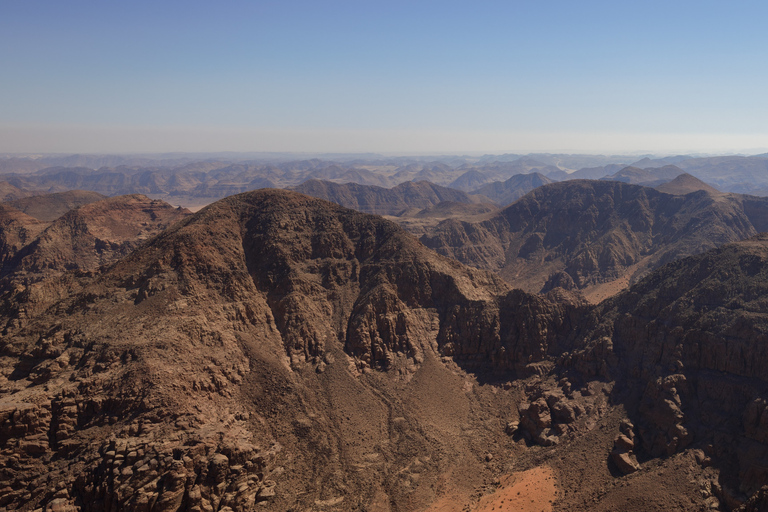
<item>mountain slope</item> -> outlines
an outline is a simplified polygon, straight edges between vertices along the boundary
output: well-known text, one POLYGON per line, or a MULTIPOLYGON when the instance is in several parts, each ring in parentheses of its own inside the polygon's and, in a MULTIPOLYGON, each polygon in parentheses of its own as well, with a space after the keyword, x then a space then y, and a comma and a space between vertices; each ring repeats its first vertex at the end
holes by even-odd
POLYGON ((662 184, 655 187, 658 190, 665 193, 678 195, 682 195, 701 190, 703 190, 711 194, 717 194, 721 193, 717 189, 694 177, 689 174, 685 173, 681 174, 671 181, 662 184))
MULTIPOLYGON (((0 275, 0 299, 4 312, 0 325, 3 329, 22 324, 57 301, 75 292, 103 267, 114 263, 134 250, 145 241, 191 213, 187 210, 173 207, 163 201, 153 200, 141 195, 113 197, 90 203, 69 211, 47 226, 36 220, 31 225, 36 236, 27 235, 19 238, 15 251, 7 254, 0 275)), ((49 211, 47 205, 43 211, 49 211)))
POLYGON ((532 190, 546 184, 553 183, 554 181, 537 172, 529 174, 519 174, 514 176, 503 182, 497 182, 489 183, 473 191, 472 194, 482 195, 489 198, 502 207, 512 203, 532 190))
MULTIPOLYGON (((487 511, 533 501, 547 510, 698 510, 712 505, 712 493, 733 509, 749 497, 737 493, 740 481, 751 494, 764 456, 759 399, 743 415, 756 443, 748 446, 755 462, 735 478, 731 461, 741 448, 728 443, 739 427, 740 401, 717 426, 720 443, 693 425, 700 418, 677 374, 681 368, 715 370, 746 393, 765 388, 760 351, 744 359, 740 348, 761 348, 763 318, 741 330, 742 319, 761 309, 766 240, 755 254, 737 250, 722 260, 715 251, 665 267, 620 297, 594 308, 570 299, 562 290, 538 297, 510 288, 497 277, 436 255, 391 222, 289 191, 261 190, 224 199, 169 227, 44 311, 33 312, 25 325, 10 325, 0 345, 0 452, 7 486, 0 490, 0 506, 9 508, 200 510, 294 509, 487 511), (702 282, 706 289, 719 282, 734 288, 719 303, 690 290, 702 282), (692 335, 671 346, 684 332, 674 324, 692 328, 692 335), (691 300, 699 310, 684 312, 691 300), (719 313, 707 318, 710 305, 719 313)), ((705 386, 712 409, 730 399, 705 386)), ((616 194, 636 194, 639 187, 613 183, 616 194)))
MULTIPOLYGON (((350 511, 364 504, 397 502, 408 509, 424 508, 441 490, 440 475, 455 475, 467 496, 487 472, 478 455, 494 449, 491 437, 464 434, 462 428, 485 423, 469 414, 476 397, 461 397, 464 378, 439 363, 439 346, 471 364, 486 360, 497 347, 485 339, 499 323, 496 297, 508 290, 501 280, 434 255, 394 224, 288 191, 260 191, 220 201, 159 236, 46 313, 40 312, 21 328, 11 326, 2 348, 3 374, 2 447, 24 462, 13 477, 21 485, 3 495, 4 504, 43 504, 54 499, 99 508, 131 508, 154 502, 163 511, 185 506, 248 508, 256 501, 272 500, 279 510, 329 500, 350 511), (42 474, 67 483, 68 492, 56 495, 42 474), (462 311, 474 311, 479 332, 467 332, 462 311), (444 398, 457 393, 448 406, 435 403, 435 393, 444 398), (370 372, 373 367, 388 370, 384 382, 370 372), (402 488, 404 477, 413 489, 402 488), (417 456, 422 470, 412 465, 417 456)), ((541 345, 536 327, 519 324, 521 354, 541 345)), ((478 392, 498 408, 511 408, 515 392, 478 392)), ((509 301, 554 310, 546 301, 517 295, 509 301)), ((514 362, 512 352, 497 363, 500 369, 514 362)), ((515 326, 514 314, 504 321, 515 326)))
MULTIPOLYGON (((630 415, 637 427, 637 450, 646 457, 672 454, 693 447, 705 458, 716 459, 721 471, 715 495, 732 510, 768 482, 768 425, 764 419, 768 405, 766 378, 768 369, 768 235, 760 235, 666 265, 623 293, 601 305, 601 321, 582 349, 575 352, 572 359, 584 372, 591 364, 593 372, 604 361, 613 361, 612 377, 617 380, 617 397, 628 405, 630 415), (606 336, 612 342, 606 352, 606 336)), ((751 510, 762 510, 768 503, 763 495, 761 504, 751 510)))
POLYGON ((477 267, 496 271, 514 286, 533 291, 546 290, 556 286, 594 291, 599 298, 611 293, 597 287, 611 283, 619 289, 646 272, 674 259, 754 235, 757 231, 750 219, 761 220, 768 203, 759 200, 746 207, 747 196, 713 196, 703 191, 685 196, 673 196, 648 188, 611 181, 581 181, 575 180, 543 186, 537 189, 488 220, 472 223, 449 220, 442 223, 429 235, 422 236, 422 242, 440 253, 477 267))
POLYGON ((13 185, 6 181, 0 181, 0 202, 4 202, 11 201, 23 198, 32 195, 32 193, 25 190, 19 188, 13 185))
POLYGON ((398 215, 406 211, 415 209, 421 210, 445 201, 450 201, 470 204, 474 202, 466 193, 460 191, 439 186, 426 181, 412 182, 404 182, 390 189, 368 185, 362 185, 355 183, 340 184, 324 181, 310 180, 292 189, 298 192, 329 201, 365 213, 371 213, 381 215, 398 215))
POLYGON ((94 192, 79 190, 73 190, 64 192, 40 195, 9 201, 8 204, 33 217, 45 222, 51 222, 58 218, 70 210, 87 204, 106 199, 104 195, 94 192))
POLYGON ((4 275, 7 271, 7 267, 9 263, 23 247, 32 241, 46 226, 46 224, 16 209, 5 204, 0 204, 0 276, 4 275))

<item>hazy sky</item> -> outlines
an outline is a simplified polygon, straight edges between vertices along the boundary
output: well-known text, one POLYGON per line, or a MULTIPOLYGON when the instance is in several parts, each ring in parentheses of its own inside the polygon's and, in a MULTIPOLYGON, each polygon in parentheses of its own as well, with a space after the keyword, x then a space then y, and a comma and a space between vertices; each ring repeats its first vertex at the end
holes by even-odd
POLYGON ((481 152, 528 151, 741 151, 768 147, 768 1, 502 1, 496 2, 416 1, 154 1, 2 0, 0 4, 0 152, 273 151, 481 152))

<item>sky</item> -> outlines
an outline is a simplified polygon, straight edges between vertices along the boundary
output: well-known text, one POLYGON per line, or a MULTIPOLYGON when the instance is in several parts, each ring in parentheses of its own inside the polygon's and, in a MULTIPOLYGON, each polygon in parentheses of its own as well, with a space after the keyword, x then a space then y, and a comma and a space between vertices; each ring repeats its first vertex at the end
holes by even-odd
POLYGON ((0 5, 0 153, 65 152, 114 153, 186 151, 255 151, 412 153, 594 152, 719 153, 768 151, 768 1, 653 0, 641 2, 609 1, 373 1, 207 1, 1 0, 0 5))

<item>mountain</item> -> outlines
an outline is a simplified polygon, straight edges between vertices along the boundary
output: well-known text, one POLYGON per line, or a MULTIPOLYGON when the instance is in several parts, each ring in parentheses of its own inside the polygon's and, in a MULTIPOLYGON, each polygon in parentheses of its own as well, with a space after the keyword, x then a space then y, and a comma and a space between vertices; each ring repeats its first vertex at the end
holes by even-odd
POLYGON ((673 165, 667 165, 662 167, 641 169, 637 167, 626 167, 617 172, 601 179, 619 181, 626 183, 647 185, 648 186, 655 186, 671 180, 684 173, 680 168, 673 165))
POLYGON ((15 216, 18 220, 23 214, 26 224, 32 226, 16 230, 25 234, 16 238, 13 251, 8 251, 0 275, 0 303, 3 307, 5 319, 0 328, 25 324, 33 315, 78 289, 103 267, 110 265, 130 253, 145 241, 191 213, 187 210, 173 207, 163 201, 153 200, 141 195, 130 195, 105 199, 87 204, 69 211, 50 224, 35 221, 20 212, 15 216))
POLYGON ((701 190, 703 190, 711 194, 716 194, 720 193, 717 189, 690 175, 690 174, 685 173, 681 174, 671 181, 662 184, 655 187, 658 190, 665 193, 677 195, 682 195, 701 190))
MULTIPOLYGON (((572 355, 573 361, 591 360, 591 365, 600 365, 602 361, 614 361, 615 367, 611 375, 617 382, 617 395, 623 403, 632 404, 630 415, 636 425, 638 448, 650 456, 667 456, 692 446, 704 464, 720 456, 720 480, 712 492, 732 510, 768 482, 765 462, 768 451, 768 423, 763 419, 768 412, 768 396, 765 385, 768 372, 768 311, 764 299, 768 294, 768 235, 762 234, 666 265, 612 300, 605 302, 599 314, 601 322, 592 334, 586 337, 585 348, 572 355)), ((751 510, 765 510, 768 499, 755 495, 751 510)))
POLYGON ((515 175, 521 174, 538 173, 544 175, 551 173, 560 173, 561 169, 553 165, 543 163, 535 159, 527 157, 522 157, 510 162, 499 162, 485 163, 477 168, 478 171, 492 179, 500 181, 504 181, 515 175))
POLYGON ((614 174, 627 166, 620 164, 609 164, 604 166, 587 168, 582 168, 568 175, 565 179, 599 179, 614 174))
MULTIPOLYGON (((5 485, 0 491, 0 505, 9 509, 92 510, 402 510, 549 510, 596 511, 695 510, 762 506, 768 445, 763 418, 765 405, 764 303, 768 239, 759 237, 668 264, 609 301, 593 307, 559 289, 540 297, 512 289, 497 277, 435 254, 393 223, 290 191, 262 189, 221 200, 161 231, 45 309, 31 310, 25 325, 7 322, 0 350, 0 454, 5 485)), ((588 184, 615 196, 640 194, 681 200, 704 192, 678 197, 614 181, 588 184)), ((47 280, 54 286, 77 269, 47 280)))
POLYGON ((444 201, 432 206, 424 209, 411 216, 418 218, 451 218, 458 217, 463 218, 487 214, 499 210, 492 203, 476 203, 470 204, 451 201, 444 201))
POLYGON ((16 208, 25 213, 42 221, 49 222, 53 221, 70 210, 94 202, 106 199, 104 195, 94 192, 78 190, 71 190, 71 191, 49 194, 39 195, 8 201, 7 204, 16 208))
MULTIPOLYGON (((496 298, 509 290, 499 279, 435 255, 392 223, 291 192, 266 190, 222 200, 161 234, 54 307, 33 317, 25 327, 9 329, 2 347, 3 369, 16 368, 2 378, 2 446, 21 462, 13 471, 15 486, 3 492, 4 505, 45 504, 54 499, 97 509, 139 507, 151 502, 160 511, 187 507, 244 509, 264 500, 279 510, 331 502, 346 510, 393 501, 409 508, 427 506, 444 487, 441 475, 459 480, 454 489, 467 494, 491 473, 482 459, 488 451, 500 455, 514 443, 510 440, 498 445, 498 433, 470 435, 464 429, 502 428, 495 419, 470 413, 474 405, 490 399, 500 409, 513 406, 515 391, 464 395, 468 381, 440 362, 439 347, 472 365, 495 348, 482 338, 499 321, 496 298), (471 334, 463 317, 471 311, 480 330, 471 334), (65 492, 44 482, 65 482, 65 492)), ((556 308, 541 300, 517 293, 507 301, 527 307, 556 308)), ((508 316, 509 332, 525 333, 531 328, 508 316)), ((511 365, 516 357, 512 350, 496 364, 511 365)), ((528 344, 521 337, 520 354, 528 344)))
POLYGON ((509 205, 532 190, 546 184, 553 183, 554 181, 537 172, 527 174, 519 174, 514 176, 503 182, 497 182, 489 183, 473 191, 472 194, 481 195, 487 197, 496 203, 501 206, 509 205))
POLYGON ((696 158, 684 161, 677 164, 683 170, 723 191, 743 193, 752 193, 757 190, 764 189, 768 186, 768 160, 759 157, 724 156, 722 157, 696 158))
POLYGON ((0 181, 0 202, 4 202, 11 201, 23 198, 32 195, 32 193, 22 189, 18 188, 6 181, 0 181))
POLYGON ((0 204, 0 276, 6 273, 9 263, 23 247, 29 243, 45 228, 46 224, 6 204, 0 204))
POLYGON ((669 195, 649 188, 612 181, 583 181, 575 180, 547 185, 538 188, 489 219, 473 223, 453 219, 442 222, 430 233, 420 238, 424 244, 440 253, 476 267, 495 271, 514 286, 534 292, 559 287, 584 290, 594 301, 611 295, 647 272, 677 258, 698 253, 728 242, 744 239, 763 229, 767 201, 745 196, 714 196, 704 191, 682 196, 669 195))
POLYGON ((693 157, 689 155, 677 155, 668 157, 656 158, 644 157, 644 158, 631 164, 631 167, 642 168, 646 169, 651 168, 658 168, 673 165, 692 159, 693 157))
POLYGON ((426 181, 414 182, 404 182, 390 189, 353 183, 348 183, 343 185, 320 180, 310 180, 292 189, 296 191, 366 213, 372 213, 382 215, 399 215, 407 211, 415 209, 420 210, 433 206, 444 201, 450 201, 470 204, 476 202, 465 193, 457 190, 439 186, 426 181))
POLYGON ((465 192, 469 192, 477 189, 481 186, 491 181, 486 175, 479 171, 473 169, 466 172, 449 184, 449 187, 460 190, 465 192))

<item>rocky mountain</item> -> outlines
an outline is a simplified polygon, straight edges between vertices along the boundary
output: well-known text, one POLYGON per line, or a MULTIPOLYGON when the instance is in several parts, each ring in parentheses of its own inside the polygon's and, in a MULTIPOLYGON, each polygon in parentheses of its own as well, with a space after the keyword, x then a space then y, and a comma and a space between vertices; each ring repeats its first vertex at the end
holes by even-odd
POLYGON ((768 374, 768 309, 765 303, 768 287, 768 235, 761 235, 669 264, 602 306, 599 311, 601 323, 586 340, 585 347, 569 356, 566 367, 581 367, 582 373, 591 363, 593 372, 606 360, 616 365, 609 378, 617 380, 616 396, 629 406, 629 415, 635 425, 636 445, 644 456, 668 456, 689 447, 701 465, 715 464, 721 470, 720 479, 711 491, 727 510, 736 510, 749 495, 753 495, 752 503, 745 510, 764 510, 768 505, 767 494, 756 492, 768 483, 768 424, 765 420, 768 401, 766 378, 768 374))
POLYGON ((658 168, 677 164, 694 158, 696 158, 690 155, 675 155, 659 158, 645 157, 631 164, 631 167, 647 169, 648 168, 658 168))
POLYGON ((451 201, 444 201, 432 206, 424 209, 412 215, 412 217, 419 218, 437 218, 442 219, 458 217, 465 218, 488 214, 499 210, 492 203, 473 203, 469 204, 451 201))
POLYGON ((0 181, 0 202, 4 202, 11 201, 23 198, 32 195, 32 193, 14 186, 6 181, 0 181))
POLYGON ((448 185, 450 188, 454 188, 465 192, 469 192, 477 189, 489 182, 491 179, 480 171, 473 169, 464 173, 448 185))
POLYGON ((671 180, 684 173, 680 168, 673 165, 667 165, 660 167, 654 167, 643 169, 631 166, 624 168, 617 172, 601 179, 608 180, 620 181, 625 183, 638 184, 649 186, 656 186, 671 180))
MULTIPOLYGON (((9 322, 13 325, 22 325, 38 312, 43 311, 51 304, 79 289, 81 285, 101 269, 117 261, 131 252, 143 242, 190 214, 188 210, 173 207, 163 201, 152 200, 141 194, 104 199, 70 210, 50 224, 45 224, 20 212, 14 216, 14 229, 3 228, 3 234, 14 234, 13 243, 6 243, 15 250, 6 250, 0 280, 0 302, 3 306, 5 320, 0 326, 0 330, 9 322)), ((61 200, 57 198, 50 203, 46 203, 46 196, 41 196, 41 203, 61 207, 61 200)))
POLYGON ((540 187, 489 219, 477 222, 467 222, 456 219, 446 220, 421 239, 427 246, 467 264, 497 272, 513 286, 533 291, 545 291, 555 287, 584 290, 591 299, 598 300, 613 294, 649 271, 677 258, 701 252, 728 242, 744 239, 762 230, 767 203, 762 199, 735 195, 712 195, 704 191, 682 196, 675 196, 644 187, 612 181, 584 181, 574 180, 540 187))
POLYGON ((685 173, 670 181, 654 187, 658 190, 665 193, 677 195, 683 195, 701 190, 703 190, 711 194, 717 194, 721 192, 717 189, 694 177, 689 174, 685 173))
POLYGON ((618 172, 626 167, 624 164, 608 164, 607 165, 598 167, 591 167, 583 168, 561 177, 560 180, 581 179, 600 179, 618 172))
POLYGON ((472 194, 481 195, 487 197, 500 206, 507 206, 537 187, 554 182, 554 181, 537 172, 527 174, 519 174, 514 176, 503 182, 497 182, 489 183, 473 191, 472 194))
POLYGON ((488 162, 476 167, 478 171, 494 180, 504 181, 516 175, 521 174, 540 173, 538 174, 547 175, 551 173, 558 173, 562 171, 560 168, 554 165, 542 163, 541 161, 528 157, 522 157, 509 162, 495 161, 497 162, 488 162))
POLYGON ((338 184, 330 182, 317 180, 310 180, 292 189, 298 192, 329 201, 361 212, 382 215, 400 215, 406 212, 418 211, 435 205, 444 201, 470 204, 476 201, 467 194, 457 190, 439 186, 427 181, 411 182, 404 182, 390 189, 375 186, 361 185, 356 183, 338 184))
POLYGON ((724 191, 753 194, 764 194, 768 186, 766 179, 768 168, 768 159, 759 157, 727 156, 720 157, 696 158, 683 161, 676 164, 685 171, 706 182, 711 184, 724 191))
MULTIPOLYGON (((768 263, 768 239, 758 237, 665 266, 615 298, 593 307, 559 288, 542 297, 514 289, 494 275, 437 255, 393 223, 290 191, 262 190, 226 198, 161 231, 45 309, 31 310, 24 324, 8 322, 8 308, 0 308, 5 330, 0 348, 0 457, 0 505, 10 510, 373 510, 517 510, 626 511, 728 509, 758 510, 766 504, 761 486, 768 453, 762 418, 765 400, 763 284, 768 263)), ((634 208, 698 195, 674 196, 618 182, 576 183, 603 200, 632 197, 634 208)), ((77 269, 50 280, 59 283, 77 269)))
POLYGON ((23 247, 29 243, 47 226, 42 222, 16 209, 5 204, 0 204, 0 263, 2 269, 0 275, 6 274, 9 263, 23 247))
MULTIPOLYGON (((94 508, 187 507, 244 509, 259 501, 271 501, 277 509, 330 503, 348 510, 393 500, 410 508, 427 506, 446 485, 440 477, 475 473, 462 487, 479 485, 485 469, 477 450, 493 449, 483 437, 462 433, 464 428, 501 428, 496 418, 472 416, 469 405, 481 399, 460 396, 468 381, 440 362, 440 350, 475 366, 496 348, 482 334, 498 328, 497 296, 508 292, 500 279, 433 254, 392 223, 290 192, 260 191, 219 202, 160 235, 55 307, 54 313, 35 316, 22 328, 11 326, 4 338, 2 449, 20 463, 7 471, 14 484, 1 495, 4 506, 63 503, 94 508), (471 310, 483 329, 470 335, 464 316, 471 310), (440 398, 459 394, 448 408, 440 398)), ((539 345, 537 329, 506 319, 518 331, 520 355, 539 345)), ((519 293, 506 300, 521 307, 558 308, 519 293)), ((477 391, 501 409, 512 405, 512 390, 498 395, 477 391)), ((498 368, 510 367, 519 356, 512 351, 498 358, 498 368)))
POLYGON ((71 190, 71 191, 49 194, 44 194, 8 201, 7 204, 33 217, 45 222, 51 222, 65 214, 67 212, 80 206, 106 199, 104 195, 94 192, 79 190, 71 190))

